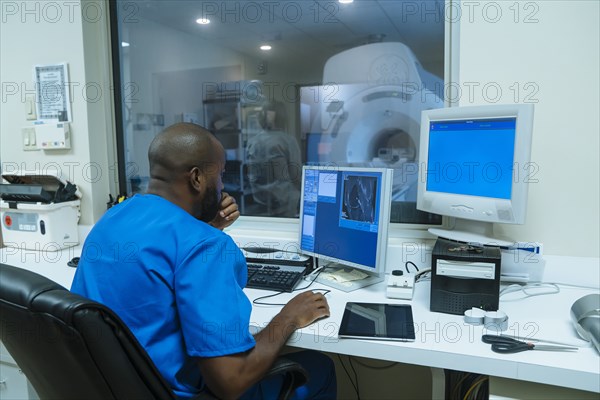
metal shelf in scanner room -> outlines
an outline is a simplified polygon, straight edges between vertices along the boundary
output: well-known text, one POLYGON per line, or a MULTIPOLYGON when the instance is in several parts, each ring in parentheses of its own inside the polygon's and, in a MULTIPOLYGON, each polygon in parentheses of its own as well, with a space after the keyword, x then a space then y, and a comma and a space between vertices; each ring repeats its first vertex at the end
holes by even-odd
POLYGON ((79 221, 81 193, 75 185, 61 178, 59 172, 51 171, 42 173, 34 171, 21 174, 2 174, 3 182, 9 182, 0 184, 0 223, 4 246, 31 250, 54 251, 78 245, 79 241, 77 225, 79 221))

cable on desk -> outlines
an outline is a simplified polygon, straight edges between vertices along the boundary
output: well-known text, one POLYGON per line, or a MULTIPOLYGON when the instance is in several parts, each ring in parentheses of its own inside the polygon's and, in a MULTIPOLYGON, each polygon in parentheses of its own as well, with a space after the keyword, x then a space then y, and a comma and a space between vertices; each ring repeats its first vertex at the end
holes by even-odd
POLYGON ((419 269, 414 262, 410 261, 406 261, 405 264, 405 271, 406 269, 407 273, 410 273, 410 271, 408 267, 409 265, 413 266, 416 270, 418 273, 419 271, 419 269))
POLYGON ((520 300, 526 298, 544 295, 555 294, 560 293, 560 289, 558 285, 554 283, 532 283, 524 285, 514 284, 510 285, 505 288, 501 290, 499 296, 501 297, 507 294, 517 292, 522 292, 525 296, 515 299, 502 301, 511 301, 520 300), (539 290, 544 288, 544 291, 532 292, 532 290, 539 290))
MULTIPOLYGON (((258 302, 261 300, 277 296, 286 292, 282 291, 278 291, 280 292, 259 297, 253 300, 252 303, 256 305, 275 306, 284 306, 287 304, 281 303, 274 303, 258 302)), ((303 287, 294 289, 291 293, 308 289, 314 282, 319 275, 326 267, 326 265, 323 269, 319 270, 309 284, 303 287)), ((328 289, 312 289, 315 291, 322 291, 324 296, 332 291, 328 289)), ((308 276, 311 274, 307 275, 308 276)))
MULTIPOLYGON (((321 268, 321 269, 318 268, 314 271, 304 277, 303 279, 308 277, 312 277, 311 281, 307 286, 300 288, 294 289, 294 291, 304 290, 310 287, 316 280, 321 273, 322 272, 328 267, 326 266, 322 267, 321 268), (316 276, 315 274, 313 278, 312 276, 315 272, 316 270, 317 271, 316 276)), ((330 290, 326 291, 329 292, 329 291, 330 290)))
MULTIPOLYGON (((279 292, 259 297, 253 300, 252 303, 256 305, 273 306, 284 306, 288 303, 276 303, 260 302, 260 300, 262 300, 266 298, 271 298, 288 292, 280 291, 279 292)), ((319 289, 319 288, 311 290, 321 292, 324 296, 331 292, 331 290, 327 289, 319 289)), ((293 291, 292 293, 301 290, 305 289, 306 288, 301 288, 293 291)))
POLYGON ((424 281, 431 280, 430 274, 431 270, 430 268, 429 268, 419 272, 415 275, 415 283, 424 281))
POLYGON ((514 301, 536 296, 554 294, 560 293, 560 287, 593 290, 598 290, 597 287, 551 282, 544 282, 540 283, 531 283, 522 285, 518 284, 513 284, 506 287, 500 291, 500 297, 506 294, 522 291, 525 296, 509 300, 502 300, 505 301, 514 301), (537 290, 539 289, 546 289, 546 291, 534 293, 531 290, 537 290))
POLYGON ((553 282, 549 283, 550 284, 556 285, 560 287, 573 288, 591 290, 596 290, 596 292, 599 288, 598 287, 588 286, 578 285, 561 283, 553 282))
MULTIPOLYGON (((256 305, 273 306, 285 306, 287 303, 275 303, 261 302, 263 299, 275 297, 282 294, 288 292, 280 291, 275 293, 259 297, 253 300, 252 303, 256 305)), ((324 296, 331 292, 331 290, 322 288, 318 288, 316 289, 312 289, 312 291, 317 291, 321 292, 324 296)), ((306 286, 301 288, 297 288, 292 291, 292 293, 305 290, 309 288, 314 282, 314 280, 306 286)))
POLYGON ((287 304, 281 303, 272 303, 260 302, 260 300, 277 296, 285 292, 281 291, 280 291, 273 294, 271 294, 259 297, 253 300, 252 303, 256 305, 278 306, 284 306, 287 304))

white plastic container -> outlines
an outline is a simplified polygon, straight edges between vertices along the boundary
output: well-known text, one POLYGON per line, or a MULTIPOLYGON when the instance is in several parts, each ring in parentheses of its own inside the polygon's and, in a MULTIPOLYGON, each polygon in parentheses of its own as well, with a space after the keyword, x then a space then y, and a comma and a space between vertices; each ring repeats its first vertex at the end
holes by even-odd
MULTIPOLYGON (((30 250, 47 251, 55 251, 74 246, 79 245, 78 227, 77 227, 80 215, 80 199, 59 202, 47 201, 32 201, 24 196, 24 200, 15 200, 16 195, 9 199, 2 195, 3 199, 0 202, 0 222, 4 246, 30 250)), ((46 175, 37 175, 13 176, 3 176, 8 182, 14 182, 10 186, 19 188, 23 180, 30 184, 41 184, 52 194, 52 188, 55 192, 61 184, 68 184, 57 177, 46 175)), ((80 198, 78 190, 73 197, 80 198)))

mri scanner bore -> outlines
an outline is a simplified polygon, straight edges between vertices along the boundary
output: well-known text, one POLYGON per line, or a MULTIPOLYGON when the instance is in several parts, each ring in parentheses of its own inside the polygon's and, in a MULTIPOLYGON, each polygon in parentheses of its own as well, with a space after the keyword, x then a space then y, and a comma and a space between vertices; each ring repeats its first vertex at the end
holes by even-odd
MULTIPOLYGON (((307 163, 315 165, 332 165, 366 167, 385 167, 394 169, 392 221, 396 219, 393 214, 411 210, 415 220, 406 220, 406 215, 402 215, 403 222, 428 223, 440 223, 442 218, 414 210, 417 192, 419 142, 421 111, 443 107, 443 80, 424 70, 411 50, 401 42, 368 44, 350 49, 333 56, 325 63, 322 90, 324 97, 314 104, 300 108, 307 113, 314 113, 309 132, 303 132, 307 141, 307 163)), ((305 88, 303 100, 314 95, 314 88, 305 88)))

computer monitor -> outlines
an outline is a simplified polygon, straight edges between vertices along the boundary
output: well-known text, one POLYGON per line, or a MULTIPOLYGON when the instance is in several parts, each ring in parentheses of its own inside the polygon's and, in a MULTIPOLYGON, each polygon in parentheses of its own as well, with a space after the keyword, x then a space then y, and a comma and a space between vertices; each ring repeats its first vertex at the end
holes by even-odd
POLYGON ((447 108, 422 111, 420 142, 420 178, 418 184, 417 209, 456 218, 451 229, 429 229, 435 235, 457 241, 487 245, 509 245, 513 242, 494 236, 492 223, 521 224, 525 222, 529 183, 532 171, 530 160, 533 119, 533 105, 529 104, 514 105, 494 105, 447 108))
POLYGON ((379 282, 384 280, 393 177, 393 170, 385 168, 369 168, 326 166, 303 166, 299 238, 301 252, 314 257, 321 261, 330 261, 316 278, 318 282, 346 291, 350 291, 379 282))
POLYGON ((306 165, 318 165, 323 163, 323 159, 328 156, 331 151, 331 142, 325 141, 322 133, 307 132, 306 135, 306 165))

